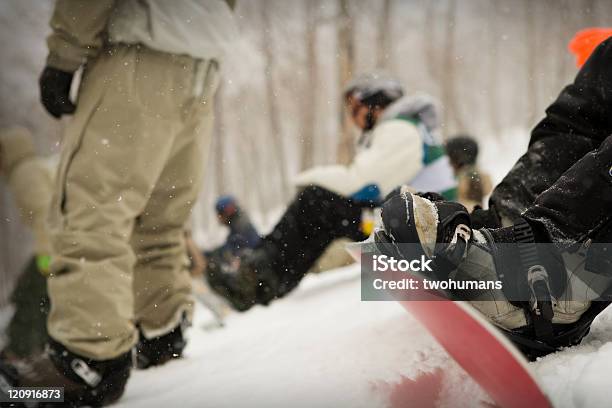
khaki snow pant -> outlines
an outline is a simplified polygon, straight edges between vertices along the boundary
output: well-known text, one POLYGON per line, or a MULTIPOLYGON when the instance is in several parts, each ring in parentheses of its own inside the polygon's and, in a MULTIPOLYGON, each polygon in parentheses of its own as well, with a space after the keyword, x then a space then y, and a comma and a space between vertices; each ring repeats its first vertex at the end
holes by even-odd
POLYGON ((53 247, 49 293, 52 305, 48 321, 49 335, 77 354, 99 360, 114 358, 129 351, 137 340, 137 325, 148 339, 165 334, 179 325, 183 316, 190 317, 193 304, 184 246, 183 230, 202 183, 202 170, 207 157, 212 123, 212 103, 218 80, 217 63, 154 51, 142 46, 113 45, 88 65, 80 87, 76 111, 65 132, 50 219, 53 247))

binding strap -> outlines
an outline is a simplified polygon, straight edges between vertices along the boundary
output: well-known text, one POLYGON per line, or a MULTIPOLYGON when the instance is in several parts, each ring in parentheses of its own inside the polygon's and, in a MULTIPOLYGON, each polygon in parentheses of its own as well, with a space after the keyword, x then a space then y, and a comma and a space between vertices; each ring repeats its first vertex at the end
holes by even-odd
POLYGON ((464 260, 467 254, 468 244, 472 237, 472 230, 468 225, 462 224, 457 224, 450 243, 440 243, 436 244, 435 256, 433 257, 432 264, 434 273, 438 279, 443 280, 447 279, 450 273, 457 269, 459 264, 464 260))
POLYGON ((552 322, 553 316, 553 300, 550 289, 549 284, 548 274, 545 268, 539 261, 538 253, 533 233, 531 228, 525 220, 521 219, 513 226, 513 232, 522 268, 521 272, 525 272, 530 293, 530 300, 526 302, 524 307, 532 322, 536 338, 545 342, 551 342, 554 338, 554 334, 552 322))

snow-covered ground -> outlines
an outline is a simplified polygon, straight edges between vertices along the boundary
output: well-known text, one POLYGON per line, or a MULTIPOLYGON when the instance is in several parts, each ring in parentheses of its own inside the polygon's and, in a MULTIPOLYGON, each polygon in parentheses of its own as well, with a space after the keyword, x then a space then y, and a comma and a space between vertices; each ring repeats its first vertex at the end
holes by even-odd
MULTIPOLYGON (((297 291, 267 307, 258 307, 247 313, 230 315, 223 329, 207 330, 213 317, 203 308, 198 311, 185 358, 162 367, 134 373, 120 407, 178 406, 183 407, 408 407, 480 407, 487 397, 447 355, 415 320, 395 302, 360 302, 359 267, 351 266, 340 270, 307 277, 297 291)), ((609 395, 612 367, 612 330, 612 313, 604 313, 596 322, 590 335, 581 346, 550 356, 532 364, 537 376, 557 407, 593 407, 610 406, 609 395)))

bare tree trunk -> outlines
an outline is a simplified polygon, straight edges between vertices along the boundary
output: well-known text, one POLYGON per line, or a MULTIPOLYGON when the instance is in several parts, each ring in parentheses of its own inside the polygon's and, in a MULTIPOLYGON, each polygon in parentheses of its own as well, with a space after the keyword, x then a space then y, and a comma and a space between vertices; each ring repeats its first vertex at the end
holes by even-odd
MULTIPOLYGON (((259 143, 253 141, 252 134, 243 126, 238 126, 238 134, 240 143, 236 143, 240 160, 240 164, 239 168, 242 172, 240 179, 243 180, 241 187, 249 208, 255 209, 262 217, 265 224, 267 221, 267 214, 266 210, 270 208, 270 203, 267 203, 266 196, 264 189, 267 183, 266 176, 270 174, 269 167, 264 166, 264 162, 261 158, 261 149, 258 145, 259 143)), ((244 101, 248 99, 247 94, 248 90, 245 89, 240 91, 237 100, 244 101)))
POLYGON ((265 61, 265 76, 266 102, 273 142, 272 144, 275 149, 276 156, 279 164, 279 174, 281 182, 281 194, 284 200, 289 196, 289 187, 285 152, 284 145, 279 118, 278 99, 274 87, 274 74, 275 58, 273 50, 273 37, 270 31, 271 20, 270 17, 270 1, 263 1, 261 5, 261 12, 263 32, 263 50, 265 61))
POLYGON ((443 68, 444 67, 442 79, 442 87, 443 103, 445 106, 445 116, 449 118, 454 118, 455 126, 459 131, 465 129, 459 109, 459 104, 457 104, 455 82, 456 71, 455 49, 456 15, 456 0, 449 0, 446 15, 445 48, 443 68))
POLYGON ((389 33, 392 28, 390 24, 391 6, 391 0, 384 0, 378 28, 377 55, 377 67, 387 69, 392 65, 390 60, 393 56, 390 52, 389 39, 389 33))
MULTIPOLYGON (((576 17, 580 18, 580 14, 573 10, 576 6, 576 1, 568 2, 564 0, 562 1, 558 1, 555 7, 559 12, 558 28, 560 37, 561 38, 566 35, 567 30, 564 28, 579 26, 574 24, 574 19, 576 17)), ((556 47, 559 54, 558 59, 556 80, 554 84, 555 88, 559 89, 566 85, 568 65, 562 62, 567 59, 568 55, 566 47, 556 47)))
POLYGON ((435 83, 439 83, 440 77, 441 77, 440 62, 437 54, 436 37, 435 27, 437 26, 435 20, 435 12, 436 2, 424 0, 425 2, 425 13, 423 29, 425 45, 425 55, 427 63, 427 71, 433 79, 435 83))
POLYGON ((584 7, 582 8, 584 13, 584 17, 583 22, 584 23, 594 26, 598 24, 598 19, 596 13, 596 4, 597 0, 585 0, 584 7))
POLYGON ((314 0, 310 0, 305 3, 306 7, 306 30, 305 34, 306 50, 307 78, 305 82, 304 95, 304 105, 302 109, 303 117, 302 116, 301 149, 301 168, 302 170, 312 167, 314 163, 314 143, 316 110, 317 102, 316 98, 318 86, 317 72, 318 66, 316 48, 317 20, 316 14, 319 1, 314 0))
MULTIPOLYGON (((338 36, 339 82, 339 93, 341 96, 346 85, 353 75, 354 59, 353 24, 350 13, 348 0, 339 0, 339 6, 338 36)), ((354 143, 352 139, 351 128, 350 122, 344 112, 344 99, 341 98, 342 105, 340 108, 341 135, 338 148, 337 157, 338 163, 343 164, 348 164, 351 160, 354 154, 354 143)))
POLYGON ((214 107, 215 113, 213 148, 212 153, 212 159, 214 162, 214 185, 213 192, 216 194, 223 194, 227 193, 225 170, 225 141, 226 133, 224 128, 225 124, 224 117, 223 99, 222 95, 223 89, 222 90, 223 84, 221 83, 215 97, 215 103, 214 107))
POLYGON ((497 17, 499 10, 498 3, 492 0, 489 4, 489 13, 488 17, 490 33, 488 35, 489 65, 488 81, 489 113, 490 121, 493 132, 493 136, 499 139, 501 127, 499 111, 500 102, 499 95, 499 66, 498 61, 499 57, 498 50, 498 40, 497 17))
POLYGON ((527 109, 527 128, 530 129, 534 124, 537 113, 538 102, 539 96, 538 92, 539 86, 537 79, 537 67, 538 43, 536 36, 536 4, 530 0, 525 0, 525 18, 526 36, 525 43, 527 47, 526 59, 527 79, 527 99, 526 103, 527 109))

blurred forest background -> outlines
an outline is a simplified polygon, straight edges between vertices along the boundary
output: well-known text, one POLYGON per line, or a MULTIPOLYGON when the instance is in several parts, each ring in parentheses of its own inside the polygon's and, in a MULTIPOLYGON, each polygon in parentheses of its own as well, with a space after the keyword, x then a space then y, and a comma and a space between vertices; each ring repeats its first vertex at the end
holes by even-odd
MULTIPOLYGON (((355 133, 346 120, 340 95, 345 83, 355 75, 380 68, 400 78, 409 93, 421 91, 439 98, 444 108, 443 136, 447 137, 461 131, 473 134, 482 143, 481 163, 499 179, 526 146, 529 129, 542 117, 544 109, 577 71, 566 45, 579 28, 610 25, 612 2, 604 0, 239 0, 235 9, 242 35, 230 60, 225 64, 222 84, 217 96, 215 131, 211 156, 205 166, 208 175, 193 216, 195 238, 202 247, 216 246, 223 238, 223 230, 218 226, 212 208, 215 198, 221 193, 233 193, 253 217, 260 229, 272 225, 294 193, 290 180, 299 171, 314 165, 350 161, 355 133)), ((3 0, 0 4, 0 127, 19 123, 33 130, 41 154, 57 154, 63 123, 46 115, 38 101, 38 80, 46 55, 45 39, 54 2, 47 0, 3 0)), ((5 304, 14 280, 31 251, 29 234, 21 225, 5 185, 0 180, 0 305, 5 304)))

